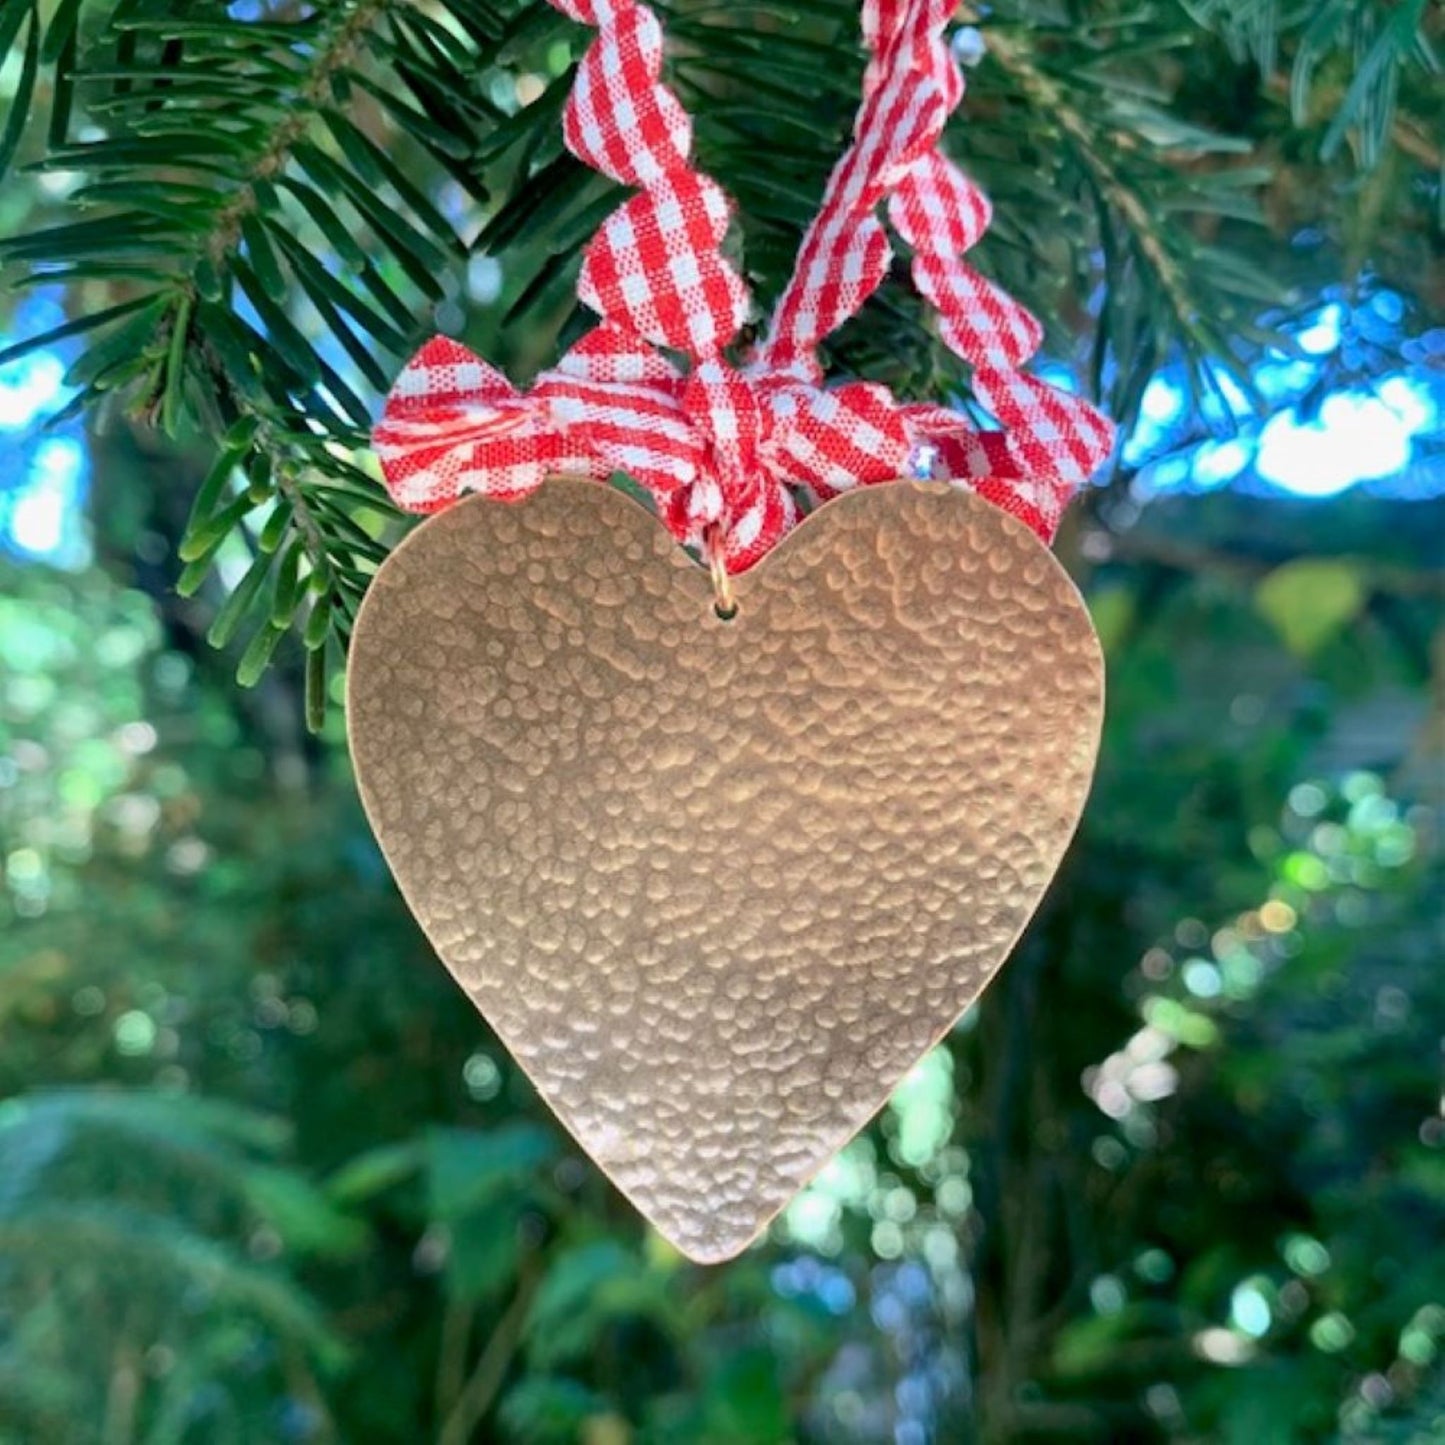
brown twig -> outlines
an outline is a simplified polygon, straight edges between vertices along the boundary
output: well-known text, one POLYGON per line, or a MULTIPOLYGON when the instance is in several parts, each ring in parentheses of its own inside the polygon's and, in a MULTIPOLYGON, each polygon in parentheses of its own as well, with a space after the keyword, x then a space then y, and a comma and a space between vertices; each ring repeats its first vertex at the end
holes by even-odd
POLYGON ((486 1417, 505 1381, 508 1369, 516 1353, 531 1305, 541 1279, 540 1269, 525 1269, 513 1299, 493 1329, 471 1374, 437 1437, 437 1445, 468 1445, 474 1431, 486 1417))

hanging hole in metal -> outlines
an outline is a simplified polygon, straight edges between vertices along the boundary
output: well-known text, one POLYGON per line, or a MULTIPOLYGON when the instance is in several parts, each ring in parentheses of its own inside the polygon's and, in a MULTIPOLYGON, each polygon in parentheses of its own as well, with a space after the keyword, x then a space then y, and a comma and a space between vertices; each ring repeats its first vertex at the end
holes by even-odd
POLYGON ((704 554, 709 568, 714 594, 714 613, 722 621, 731 621, 737 616, 739 608, 725 561, 720 529, 716 523, 707 528, 704 534, 704 554))

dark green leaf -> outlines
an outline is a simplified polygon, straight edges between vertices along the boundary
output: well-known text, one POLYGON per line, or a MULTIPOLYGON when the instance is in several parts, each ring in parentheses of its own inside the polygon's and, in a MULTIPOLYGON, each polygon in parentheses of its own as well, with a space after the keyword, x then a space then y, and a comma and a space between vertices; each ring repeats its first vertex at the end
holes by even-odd
POLYGON ((302 598, 304 589, 301 568, 305 558, 304 540, 298 531, 293 531, 280 554, 275 573, 275 583, 270 617, 273 624, 280 627, 289 627, 294 619, 302 598))
POLYGON ((254 503, 244 494, 233 500, 223 508, 197 524, 178 545, 177 553, 182 561, 195 561, 213 553, 215 549, 241 522, 254 508, 254 503))
POLYGON ((275 553, 289 532, 294 514, 294 503, 288 498, 279 496, 257 539, 257 546, 263 554, 275 553))
POLYGON ((14 343, 0 351, 0 367, 35 350, 47 348, 62 340, 96 329, 142 308, 157 306, 157 298, 153 292, 104 309, 74 318, 47 331, 14 343))
POLYGON ((183 536, 188 539, 200 524, 211 516, 250 441, 249 437, 239 442, 228 436, 223 448, 197 490, 183 536))
POLYGON ((287 283, 263 225, 255 215, 247 214, 242 218, 241 227, 247 258, 261 286, 273 301, 285 303, 288 293, 287 283))
MULTIPOLYGON (((34 94, 39 62, 39 37, 40 23, 38 12, 32 8, 29 12, 29 20, 24 54, 15 92, 10 99, 9 110, 4 126, 0 130, 0 178, 4 177, 12 161, 25 128, 34 94)), ((26 7, 17 4, 22 15, 26 7)), ((0 48, 0 58, 4 57, 4 50, 0 48)))
POLYGON ((253 637, 243 653, 237 667, 236 678, 239 685, 245 689, 255 686, 269 665, 275 650, 286 630, 278 628, 267 621, 253 637))
POLYGON ((238 260, 232 265, 232 272, 250 300, 266 330, 267 339, 305 385, 315 385, 321 375, 320 361, 313 347, 277 303, 272 299, 249 266, 238 260))
POLYGON ((183 390, 186 376, 189 335, 193 306, 191 297, 183 296, 177 302, 172 316, 162 399, 161 419, 163 431, 174 439, 179 435, 183 405, 183 390))
POLYGON ((165 350, 159 339, 163 317, 170 304, 170 296, 154 295, 150 303, 101 335, 92 337, 66 373, 66 385, 83 385, 93 382, 109 387, 113 384, 113 372, 138 361, 143 368, 158 365, 165 350))
POLYGON ((273 558, 265 553, 255 557, 241 580, 231 592, 217 613, 207 633, 207 641, 212 647, 221 648, 228 644, 249 612, 270 572, 273 558))
POLYGON ((324 647, 329 636, 331 623, 331 609, 329 599, 324 597, 317 597, 313 603, 303 631, 303 643, 307 650, 313 653, 324 647))
POLYGON ((341 1205, 360 1205, 418 1175, 424 1166, 426 1155, 425 1145, 419 1139, 410 1139, 400 1143, 380 1146, 351 1159, 328 1178, 327 1191, 341 1205))
POLYGON ((305 711, 308 730, 314 734, 320 733, 325 725, 328 701, 327 688, 327 666, 326 651, 323 647, 307 651, 305 666, 305 711))
POLYGON ((531 1124, 515 1124, 484 1132, 452 1129, 433 1130, 428 1136, 427 1182, 429 1215, 443 1221, 472 1213, 535 1174, 556 1156, 556 1142, 550 1134, 531 1124))

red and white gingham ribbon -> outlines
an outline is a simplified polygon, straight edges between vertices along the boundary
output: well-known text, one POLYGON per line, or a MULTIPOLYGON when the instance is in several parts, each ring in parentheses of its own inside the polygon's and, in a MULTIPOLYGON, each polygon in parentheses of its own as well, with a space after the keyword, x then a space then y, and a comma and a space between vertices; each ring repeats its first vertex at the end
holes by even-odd
POLYGON ((561 472, 603 480, 622 471, 647 488, 673 535, 696 546, 712 530, 730 572, 745 570, 797 521, 796 491, 824 499, 852 486, 894 480, 929 457, 932 471, 974 488, 1050 540, 1071 493, 1108 457, 1112 426, 1087 402, 1020 372, 1042 337, 1035 318, 961 259, 989 224, 988 199, 937 150, 944 123, 963 95, 963 77, 942 34, 955 0, 864 0, 863 27, 871 58, 852 144, 835 169, 766 338, 742 367, 724 355, 752 306, 747 286, 721 252, 732 209, 720 187, 693 167, 691 121, 661 78, 664 39, 655 15, 639 0, 550 0, 556 9, 600 31, 578 68, 564 120, 566 143, 579 160, 639 191, 610 216, 585 250, 577 292, 602 322, 525 394, 456 342, 434 337, 401 373, 373 435, 388 486, 399 506, 427 513, 469 491, 516 499, 561 472), (912 251, 913 282, 939 313, 940 337, 973 367, 974 390, 1002 427, 982 432, 944 407, 901 404, 880 384, 823 386, 817 344, 859 309, 887 275, 892 251, 877 212, 886 200, 889 222, 912 251), (679 369, 659 347, 689 358, 679 369))

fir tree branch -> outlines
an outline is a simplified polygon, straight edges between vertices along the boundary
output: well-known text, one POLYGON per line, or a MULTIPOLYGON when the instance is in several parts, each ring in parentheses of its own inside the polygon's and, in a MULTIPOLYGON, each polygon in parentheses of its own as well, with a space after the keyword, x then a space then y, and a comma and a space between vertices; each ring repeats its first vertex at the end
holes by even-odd
MULTIPOLYGON (((1094 195, 1104 254, 1106 309, 1095 350, 1095 390, 1101 390, 1109 361, 1117 363, 1111 407, 1123 420, 1133 416, 1144 385, 1164 358, 1176 350, 1191 363, 1189 373, 1197 390, 1219 390, 1211 368, 1200 364, 1207 359, 1224 365, 1247 394, 1253 383, 1231 348, 1228 323, 1236 316, 1217 273, 1209 284, 1188 232, 1179 223, 1178 214, 1193 208, 1205 213, 1227 205, 1238 192, 1238 176, 1212 176, 1198 167, 1174 174, 1157 144, 1124 125, 1101 94, 1089 109, 1041 55, 1039 44, 1027 30, 995 25, 987 30, 988 57, 1009 77, 1028 106, 1055 126, 1094 195), (1132 295, 1147 314, 1120 316, 1132 295), (1125 345, 1122 333, 1141 331, 1151 339, 1136 338, 1125 345), (1159 204, 1164 193, 1171 193, 1168 211, 1159 204)), ((1226 153, 1239 147, 1226 138, 1195 131, 1178 154, 1196 156, 1211 149, 1226 153)), ((1270 300, 1282 305, 1285 291, 1268 286, 1249 297, 1255 310, 1270 300)), ((1258 219, 1250 207, 1239 209, 1242 218, 1258 219)), ((982 19, 965 8, 963 18, 982 19)))
MULTIPOLYGON (((240 681, 256 681, 288 627, 303 616, 313 720, 326 693, 323 662, 332 636, 344 643, 367 579, 385 552, 369 528, 394 512, 373 479, 346 455, 365 444, 371 408, 317 341, 314 317, 373 387, 384 386, 388 373, 371 355, 375 344, 400 353, 414 345, 422 302, 441 294, 437 276, 463 254, 459 238, 424 193, 364 129, 410 124, 406 142, 450 171, 475 142, 466 132, 447 131, 393 93, 398 80, 425 97, 428 73, 406 42, 413 16, 388 0, 357 0, 295 22, 245 22, 114 11, 121 40, 105 35, 75 70, 82 94, 109 122, 100 140, 58 144, 45 164, 90 171, 80 203, 109 213, 0 244, 0 253, 29 267, 36 278, 76 279, 113 256, 120 236, 133 256, 137 297, 83 322, 98 338, 81 362, 89 398, 129 396, 132 413, 179 439, 221 430, 232 440, 225 475, 201 498, 183 545, 182 593, 196 590, 234 531, 245 527, 251 567, 218 614, 210 635, 224 645, 249 618, 253 633, 238 662, 240 681), (350 260, 351 273, 338 278, 312 250, 307 227, 350 260)), ((460 34, 494 47, 504 34, 485 5, 469 3, 460 34)), ((485 63, 486 51, 461 45, 443 64, 485 63)), ((15 352, 61 338, 63 328, 14 348, 15 352)))
POLYGON ((360 0, 349 12, 341 10, 321 39, 306 70, 304 82, 296 92, 292 106, 251 166, 249 176, 216 216, 204 247, 212 263, 220 266, 238 247, 244 220, 258 209, 256 182, 269 181, 282 172, 291 159, 296 144, 307 134, 325 105, 333 78, 356 62, 364 33, 382 17, 393 0, 360 0))

